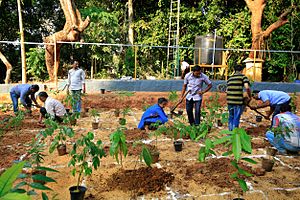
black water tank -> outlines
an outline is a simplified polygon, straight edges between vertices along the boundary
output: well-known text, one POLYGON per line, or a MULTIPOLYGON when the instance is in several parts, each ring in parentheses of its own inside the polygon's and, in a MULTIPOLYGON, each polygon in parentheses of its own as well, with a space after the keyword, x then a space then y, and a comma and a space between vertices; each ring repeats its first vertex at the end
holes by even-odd
MULTIPOLYGON (((195 65, 198 64, 205 64, 209 65, 213 63, 213 51, 214 45, 215 43, 215 48, 223 48, 223 38, 218 36, 216 38, 216 43, 215 40, 214 35, 210 34, 206 35, 208 36, 196 36, 195 40, 195 44, 194 59, 195 65)), ((216 49, 215 54, 214 65, 221 65, 222 63, 222 52, 221 50, 217 51, 216 49)))

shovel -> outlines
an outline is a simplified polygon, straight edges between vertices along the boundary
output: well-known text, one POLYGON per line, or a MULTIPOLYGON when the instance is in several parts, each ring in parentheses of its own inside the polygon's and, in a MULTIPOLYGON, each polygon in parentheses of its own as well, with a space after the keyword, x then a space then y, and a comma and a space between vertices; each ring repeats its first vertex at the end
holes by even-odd
POLYGON ((187 94, 191 92, 189 91, 191 90, 187 91, 181 99, 177 102, 175 106, 171 109, 170 114, 174 114, 176 116, 180 116, 180 114, 174 112, 175 110, 187 95, 187 94))

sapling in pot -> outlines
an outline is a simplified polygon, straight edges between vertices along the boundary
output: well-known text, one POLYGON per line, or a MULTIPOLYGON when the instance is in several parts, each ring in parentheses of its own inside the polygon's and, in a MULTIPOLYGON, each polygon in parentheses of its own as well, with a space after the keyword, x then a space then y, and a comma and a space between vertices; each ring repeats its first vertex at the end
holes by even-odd
POLYGON ((77 182, 76 186, 69 187, 70 194, 71 196, 71 200, 84 200, 85 191, 88 189, 83 186, 79 186, 82 181, 83 175, 88 176, 92 174, 93 169, 97 170, 100 165, 100 160, 105 154, 101 139, 94 143, 94 135, 92 132, 88 132, 88 134, 78 139, 73 145, 72 151, 70 153, 71 159, 68 165, 73 167, 72 173, 73 177, 77 175, 77 182), (89 162, 93 162, 90 166, 89 162))
POLYGON ((59 156, 62 156, 66 154, 67 152, 66 145, 66 141, 67 137, 72 138, 75 134, 73 129, 69 127, 65 126, 58 126, 59 130, 57 134, 54 138, 50 146, 49 151, 51 153, 53 153, 54 149, 57 149, 59 156))
POLYGON ((99 125, 99 118, 100 114, 99 113, 96 109, 92 109, 91 111, 91 115, 93 119, 92 124, 92 128, 94 129, 98 129, 99 125))
POLYGON ((128 149, 126 143, 126 137, 122 128, 118 128, 117 130, 110 135, 110 140, 111 144, 110 149, 110 155, 114 157, 116 159, 117 163, 121 164, 121 167, 123 167, 123 157, 125 158, 127 155, 128 149))

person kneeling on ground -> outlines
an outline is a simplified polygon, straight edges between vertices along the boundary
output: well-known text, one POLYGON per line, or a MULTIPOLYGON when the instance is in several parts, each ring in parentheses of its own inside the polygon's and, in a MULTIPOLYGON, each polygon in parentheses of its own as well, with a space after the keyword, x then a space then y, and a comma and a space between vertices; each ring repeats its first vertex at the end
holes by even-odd
POLYGON ((139 129, 146 130, 154 130, 156 127, 153 126, 153 124, 158 123, 164 124, 164 123, 168 122, 168 118, 164 111, 164 109, 167 105, 168 104, 168 100, 165 98, 159 98, 158 101, 158 103, 150 107, 143 113, 142 117, 138 126, 139 129))
POLYGON ((266 136, 269 141, 273 147, 274 146, 279 152, 279 153, 284 154, 288 151, 292 152, 296 152, 300 151, 300 117, 296 115, 291 112, 291 106, 289 105, 282 105, 280 111, 281 113, 275 116, 274 118, 274 122, 273 127, 271 130, 267 131, 266 136))
POLYGON ((41 108, 40 111, 39 123, 42 123, 42 118, 47 116, 48 115, 55 120, 60 123, 63 122, 63 118, 66 114, 66 110, 62 103, 57 100, 50 97, 48 95, 46 92, 40 92, 38 95, 40 100, 44 103, 44 107, 41 108))

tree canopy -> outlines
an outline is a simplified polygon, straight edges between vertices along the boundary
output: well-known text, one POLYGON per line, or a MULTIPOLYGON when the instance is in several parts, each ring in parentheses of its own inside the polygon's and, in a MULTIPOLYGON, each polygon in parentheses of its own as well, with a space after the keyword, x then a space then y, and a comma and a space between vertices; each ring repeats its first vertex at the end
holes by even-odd
MULTIPOLYGON (((235 49, 250 49, 252 45, 251 20, 251 13, 245 1, 223 0, 194 0, 181 1, 180 10, 180 46, 189 47, 180 50, 180 57, 193 64, 195 36, 200 35, 205 35, 216 30, 218 35, 223 37, 224 48, 235 49)), ((128 44, 128 0, 106 0, 102 1, 90 0, 76 0, 76 5, 84 20, 88 15, 91 20, 89 25, 83 33, 82 38, 84 42, 93 43, 128 44)), ((120 77, 124 75, 133 76, 134 70, 134 49, 127 46, 77 45, 64 44, 61 49, 60 63, 61 67, 59 73, 60 77, 66 76, 66 71, 72 59, 78 59, 85 70, 90 71, 91 65, 96 66, 96 77, 120 77)), ((169 21, 170 0, 142 0, 133 2, 133 12, 134 44, 139 44, 153 46, 167 46, 169 21)), ((44 0, 23 0, 23 18, 25 37, 26 42, 43 42, 44 38, 64 28, 65 18, 59 0, 50 1, 44 0)), ((266 51, 264 55, 265 61, 263 69, 264 80, 271 81, 293 81, 296 77, 296 70, 300 73, 300 54, 266 51)), ((273 31, 269 37, 265 39, 265 50, 300 51, 300 14, 296 7, 286 17, 288 21, 285 25, 273 31)), ((167 49, 163 48, 140 47, 137 49, 138 74, 141 78, 148 75, 162 76, 162 68, 166 66, 167 49)), ((16 0, 2 0, 0 4, 0 41, 19 41, 19 30, 16 0)), ((28 76, 37 79, 48 79, 47 71, 43 54, 44 52, 43 45, 33 45, 26 45, 27 57, 28 76)), ((277 0, 269 1, 265 0, 265 6, 262 18, 262 29, 266 30, 270 25, 277 21, 282 13, 293 5, 300 5, 300 0, 277 0)), ((0 50, 13 65, 12 78, 14 82, 21 79, 20 49, 19 45, 0 43, 0 50)), ((228 51, 228 62, 230 69, 236 64, 241 62, 250 55, 248 51, 228 51)), ((5 77, 5 65, 0 61, 1 82, 5 77)))

